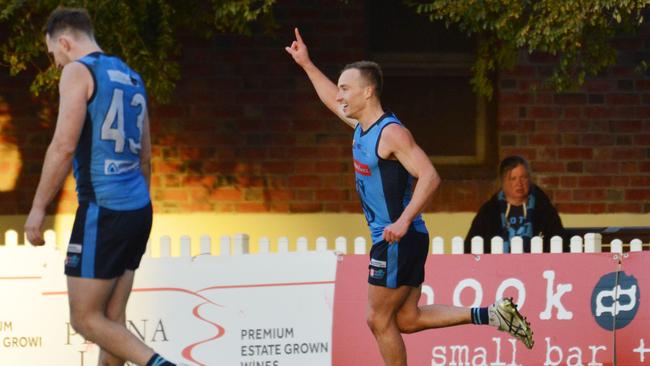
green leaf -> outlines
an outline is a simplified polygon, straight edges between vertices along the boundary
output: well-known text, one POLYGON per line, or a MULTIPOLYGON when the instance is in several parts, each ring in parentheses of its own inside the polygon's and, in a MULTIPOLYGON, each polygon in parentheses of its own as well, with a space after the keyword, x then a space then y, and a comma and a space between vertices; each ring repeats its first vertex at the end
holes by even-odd
POLYGON ((558 90, 570 90, 582 84, 587 74, 594 75, 616 62, 615 52, 610 41, 617 35, 633 30, 644 21, 642 14, 650 5, 648 0, 471 0, 404 0, 407 5, 411 5, 416 11, 431 20, 438 19, 469 34, 482 34, 484 52, 478 52, 471 82, 476 91, 484 95, 491 95, 492 90, 488 75, 493 71, 513 67, 516 63, 516 57, 505 57, 504 54, 515 54, 522 49, 530 53, 538 52, 551 54, 559 57, 548 83, 558 90))
MULTIPOLYGON (((181 48, 177 35, 182 32, 208 37, 220 32, 231 32, 241 34, 251 34, 251 25, 260 24, 263 29, 273 29, 272 10, 275 0, 214 0, 210 2, 194 0, 180 1, 157 0, 118 1, 104 0, 67 0, 62 5, 74 7, 86 7, 93 20, 97 41, 105 52, 118 55, 143 76, 150 95, 158 101, 168 101, 181 74, 176 58, 181 48)), ((49 91, 57 82, 59 73, 53 72, 44 47, 42 28, 50 14, 61 2, 57 0, 28 1, 24 0, 0 0, 0 26, 8 31, 0 34, 0 59, 7 64, 12 76, 32 68, 37 73, 29 89, 36 95, 49 91)))

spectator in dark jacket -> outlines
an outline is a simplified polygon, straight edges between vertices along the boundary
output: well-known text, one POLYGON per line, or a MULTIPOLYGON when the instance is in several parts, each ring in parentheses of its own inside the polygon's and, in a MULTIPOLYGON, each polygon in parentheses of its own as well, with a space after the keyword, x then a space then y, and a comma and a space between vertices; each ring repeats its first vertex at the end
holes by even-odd
POLYGON ((524 158, 517 156, 511 156, 506 158, 500 163, 499 176, 501 184, 501 190, 492 196, 490 200, 483 204, 474 219, 465 240, 465 251, 469 254, 471 247, 471 239, 476 236, 481 236, 484 240, 484 253, 491 253, 491 239, 496 236, 500 236, 504 242, 504 252, 510 252, 510 240, 517 235, 524 239, 524 252, 530 252, 530 239, 535 236, 542 236, 544 244, 544 252, 550 252, 550 238, 557 235, 564 238, 564 251, 568 251, 567 235, 557 211, 551 203, 547 195, 537 186, 531 183, 529 163, 524 158))

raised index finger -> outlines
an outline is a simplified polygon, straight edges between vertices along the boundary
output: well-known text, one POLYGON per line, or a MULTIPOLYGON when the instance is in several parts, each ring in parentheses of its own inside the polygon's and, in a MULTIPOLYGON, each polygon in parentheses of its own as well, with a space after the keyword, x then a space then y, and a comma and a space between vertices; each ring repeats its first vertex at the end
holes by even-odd
POLYGON ((296 40, 300 43, 304 43, 297 27, 295 28, 294 28, 296 40))

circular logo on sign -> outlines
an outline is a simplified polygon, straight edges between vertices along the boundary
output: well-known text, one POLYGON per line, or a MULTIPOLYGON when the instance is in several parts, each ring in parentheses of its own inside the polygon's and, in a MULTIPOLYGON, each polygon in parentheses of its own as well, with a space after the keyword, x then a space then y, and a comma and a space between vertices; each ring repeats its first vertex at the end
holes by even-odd
POLYGON ((591 298, 591 311, 598 325, 604 329, 610 331, 623 328, 629 324, 634 318, 639 308, 640 292, 638 282, 636 278, 628 275, 622 272, 613 272, 602 276, 594 288, 591 298))

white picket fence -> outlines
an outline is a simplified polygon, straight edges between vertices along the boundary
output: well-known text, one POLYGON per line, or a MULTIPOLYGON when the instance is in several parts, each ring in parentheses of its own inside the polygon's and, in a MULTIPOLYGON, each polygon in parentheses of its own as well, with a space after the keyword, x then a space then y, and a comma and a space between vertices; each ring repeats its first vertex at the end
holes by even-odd
MULTIPOLYGON (((369 247, 365 237, 356 237, 349 245, 347 237, 336 237, 331 247, 326 237, 321 236, 315 239, 314 246, 310 249, 308 237, 298 237, 295 243, 295 251, 299 252, 332 250, 344 254, 366 254, 369 247)), ((208 255, 215 252, 213 246, 218 245, 220 255, 239 255, 251 253, 250 236, 246 234, 236 234, 231 236, 227 235, 220 236, 217 244, 209 235, 200 236, 199 255, 208 255)), ((583 236, 573 236, 570 240, 570 253, 597 253, 603 251, 602 235, 595 233, 588 233, 583 236)), ((457 236, 452 238, 449 251, 445 252, 446 244, 444 238, 438 236, 431 239, 431 254, 439 255, 447 253, 456 254, 465 254, 464 238, 457 236)), ((621 239, 614 239, 609 244, 610 252, 623 254, 624 248, 631 252, 643 251, 644 245, 640 239, 634 239, 625 245, 621 239)), ((165 234, 157 240, 159 257, 172 257, 172 238, 165 234)), ((179 237, 180 257, 191 256, 192 241, 190 235, 183 235, 179 237)), ((19 247, 19 236, 16 230, 10 230, 5 233, 5 248, 19 247)), ((479 255, 484 253, 485 244, 482 237, 474 237, 471 241, 471 254, 479 255)), ((276 243, 276 253, 286 253, 290 251, 290 241, 288 237, 278 237, 276 243)), ((490 242, 491 254, 503 254, 504 243, 500 237, 493 237, 490 242)), ((271 253, 271 239, 267 237, 260 237, 256 253, 271 253)), ((550 253, 563 253, 563 238, 556 236, 550 240, 550 253)), ((516 237, 510 242, 511 254, 523 254, 523 238, 516 237)), ((45 246, 51 248, 56 248, 56 234, 52 229, 44 232, 45 246)), ((531 240, 531 253, 543 253, 543 238, 534 236, 531 240)), ((149 242, 147 255, 152 256, 153 242, 149 242)), ((25 246, 31 246, 26 238, 22 238, 25 246)))

